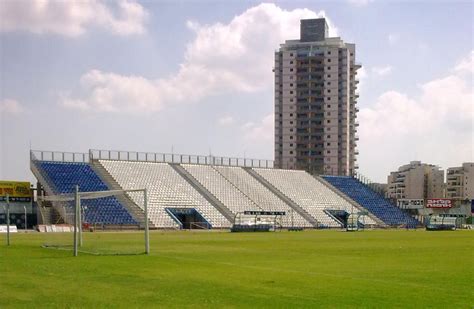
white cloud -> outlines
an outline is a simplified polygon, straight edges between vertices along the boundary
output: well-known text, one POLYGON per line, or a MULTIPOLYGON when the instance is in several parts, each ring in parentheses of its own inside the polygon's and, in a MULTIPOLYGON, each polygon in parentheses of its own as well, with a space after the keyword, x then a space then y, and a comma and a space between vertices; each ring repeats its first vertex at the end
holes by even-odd
POLYGON ((219 118, 217 122, 219 126, 229 126, 235 123, 235 121, 233 117, 231 116, 224 116, 220 118, 219 118))
POLYGON ((119 1, 116 5, 109 5, 109 2, 98 0, 72 0, 68 1, 50 0, 41 0, 23 1, 8 0, 4 1, 0 1, 0 32, 21 31, 26 31, 39 34, 50 33, 71 37, 75 37, 84 34, 90 26, 100 27, 118 35, 122 35, 141 34, 145 32, 144 22, 146 22, 148 15, 147 11, 139 4, 134 1, 124 0, 119 1))
POLYGON ((391 73, 393 68, 389 65, 385 65, 387 66, 375 67, 372 68, 372 73, 379 76, 385 76, 391 73))
POLYGON ((299 37, 300 19, 308 18, 325 17, 330 27, 330 36, 337 36, 337 30, 327 17, 324 11, 316 12, 306 9, 284 10, 274 4, 267 3, 255 6, 236 16, 228 24, 218 23, 210 25, 203 25, 189 21, 188 26, 195 34, 194 40, 187 45, 183 61, 178 72, 168 78, 152 80, 137 76, 126 76, 94 70, 85 74, 82 78, 85 94, 83 99, 65 98, 63 104, 70 107, 75 106, 92 110, 107 111, 122 111, 127 112, 133 110, 139 112, 156 111, 168 104, 180 102, 195 102, 209 96, 225 93, 240 92, 253 92, 274 86, 272 69, 274 62, 273 53, 285 40, 299 37))
POLYGON ((260 122, 256 124, 251 122, 246 123, 241 127, 244 133, 244 137, 247 141, 254 142, 264 142, 273 141, 274 137, 274 114, 272 113, 263 117, 260 122))
MULTIPOLYGON (((420 94, 416 96, 412 96, 396 91, 389 91, 381 95, 372 106, 361 109, 359 116, 360 122, 360 161, 362 174, 368 171, 380 181, 385 179, 389 171, 412 160, 417 159, 445 167, 456 166, 464 162, 473 160, 474 102, 472 79, 472 74, 461 74, 453 69, 453 74, 422 84, 419 88, 420 94), (388 161, 396 165, 388 166, 388 161)), ((463 63, 462 67, 472 67, 472 53, 470 63, 463 63)))
POLYGON ((25 110, 24 109, 20 104, 18 101, 11 99, 4 99, 0 101, 0 111, 1 113, 18 114, 23 112, 25 110))
POLYGON ((388 41, 390 45, 394 45, 398 42, 400 38, 399 34, 391 33, 393 34, 389 34, 388 39, 388 41))
POLYGON ((347 0, 347 2, 353 5, 358 6, 364 6, 368 5, 368 4, 373 2, 375 0, 347 0))
POLYGON ((474 49, 469 55, 460 61, 459 61, 454 70, 459 73, 464 73, 464 72, 472 74, 474 73, 474 49))
POLYGON ((360 94, 363 88, 364 88, 365 82, 368 77, 367 70, 366 72, 365 67, 361 67, 356 71, 357 73, 357 79, 359 82, 359 84, 357 86, 357 92, 360 94))
POLYGON ((124 76, 112 73, 104 73, 97 70, 93 70, 81 76, 81 84, 85 91, 89 93, 87 100, 77 99, 73 99, 67 96, 62 96, 61 101, 64 106, 84 110, 88 110, 114 112, 122 112, 124 113, 136 111, 142 108, 145 110, 156 111, 162 109, 163 105, 160 96, 171 90, 167 89, 163 82, 150 80, 137 76, 124 76))

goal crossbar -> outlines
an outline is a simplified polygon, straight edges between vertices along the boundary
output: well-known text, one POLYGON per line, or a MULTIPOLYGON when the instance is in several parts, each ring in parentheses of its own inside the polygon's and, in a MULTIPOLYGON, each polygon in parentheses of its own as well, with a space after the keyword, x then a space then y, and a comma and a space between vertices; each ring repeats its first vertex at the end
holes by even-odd
MULTIPOLYGON (((94 199, 107 197, 125 193, 134 192, 144 192, 145 189, 131 189, 129 190, 110 190, 104 191, 82 192, 78 192, 78 197, 82 200, 94 199)), ((74 201, 76 197, 74 192, 69 194, 63 194, 48 196, 38 196, 38 200, 42 202, 61 202, 74 201)))

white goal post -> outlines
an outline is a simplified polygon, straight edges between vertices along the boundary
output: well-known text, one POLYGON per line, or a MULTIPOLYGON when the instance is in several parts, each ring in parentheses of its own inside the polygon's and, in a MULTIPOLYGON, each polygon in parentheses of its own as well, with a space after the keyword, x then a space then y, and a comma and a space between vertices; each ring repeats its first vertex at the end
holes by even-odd
POLYGON ((145 241, 145 254, 149 255, 150 251, 149 238, 148 202, 147 193, 147 189, 110 190, 104 191, 80 192, 78 184, 74 188, 74 192, 69 194, 63 194, 48 196, 38 196, 38 202, 57 202, 61 203, 74 202, 72 210, 73 212, 73 255, 77 257, 79 248, 83 246, 82 224, 83 224, 81 200, 87 200, 98 199, 136 192, 142 192, 143 194, 144 229, 145 241))

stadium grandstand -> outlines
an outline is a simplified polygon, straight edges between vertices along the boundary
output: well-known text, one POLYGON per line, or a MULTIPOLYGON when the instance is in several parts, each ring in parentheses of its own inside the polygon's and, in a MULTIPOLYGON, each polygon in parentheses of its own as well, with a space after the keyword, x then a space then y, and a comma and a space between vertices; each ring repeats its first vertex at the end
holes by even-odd
MULTIPOLYGON (((419 224, 416 220, 355 178, 344 176, 316 176, 301 170, 274 169, 272 161, 262 160, 188 155, 100 150, 89 150, 88 154, 44 151, 31 151, 30 160, 31 169, 46 195, 72 193, 77 184, 81 192, 111 190, 126 190, 147 188, 149 196, 149 224, 151 228, 168 229, 199 228, 230 228, 237 217, 245 212, 281 212, 285 213, 279 224, 285 228, 295 227, 304 228, 340 228, 345 227, 349 214, 364 213, 359 222, 361 226, 385 227, 396 226, 407 226, 414 227, 419 224)), ((124 196, 103 198, 89 201, 84 205, 84 222, 95 225, 130 227, 141 227, 145 220, 139 201, 140 197, 131 192, 124 196)), ((72 206, 51 202, 53 209, 60 214, 65 224, 72 221, 65 208, 72 206)))

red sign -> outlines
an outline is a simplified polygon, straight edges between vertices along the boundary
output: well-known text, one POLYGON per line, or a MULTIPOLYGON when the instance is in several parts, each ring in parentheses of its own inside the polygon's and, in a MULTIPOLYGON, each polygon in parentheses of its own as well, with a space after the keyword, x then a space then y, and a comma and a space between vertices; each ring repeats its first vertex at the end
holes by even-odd
POLYGON ((452 206, 452 201, 449 199, 427 199, 426 202, 426 208, 451 208, 452 206))

